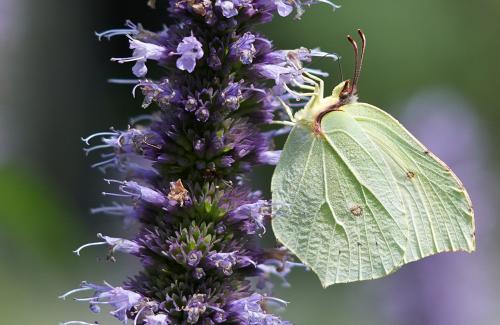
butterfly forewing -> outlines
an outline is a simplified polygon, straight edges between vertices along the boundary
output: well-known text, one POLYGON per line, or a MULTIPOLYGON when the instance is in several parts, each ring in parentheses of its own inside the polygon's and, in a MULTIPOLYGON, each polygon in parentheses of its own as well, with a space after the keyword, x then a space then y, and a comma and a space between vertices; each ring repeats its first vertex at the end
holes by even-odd
POLYGON ((460 181, 447 166, 431 153, 390 115, 371 105, 359 103, 344 106, 344 111, 355 119, 358 125, 377 148, 398 184, 409 216, 409 222, 408 245, 406 249, 405 262, 410 262, 436 253, 448 251, 473 251, 475 247, 473 212, 471 202, 467 193, 460 181))

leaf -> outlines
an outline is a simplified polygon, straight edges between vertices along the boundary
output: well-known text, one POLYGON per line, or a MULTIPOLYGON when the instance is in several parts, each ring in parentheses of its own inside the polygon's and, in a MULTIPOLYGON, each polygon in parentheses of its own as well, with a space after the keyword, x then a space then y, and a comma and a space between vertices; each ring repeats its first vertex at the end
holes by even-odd
MULTIPOLYGON (((380 278, 393 272, 405 263, 440 252, 464 250, 471 251, 475 249, 473 214, 470 200, 461 183, 448 167, 434 156, 394 119, 376 107, 367 104, 356 103, 343 105, 340 109, 327 113, 321 121, 321 133, 313 132, 310 121, 299 119, 288 138, 273 176, 271 188, 275 207, 272 223, 276 238, 317 274, 325 287, 333 284, 380 278)), ((311 116, 310 112, 319 112, 318 107, 305 107, 311 110, 301 116, 311 116)))

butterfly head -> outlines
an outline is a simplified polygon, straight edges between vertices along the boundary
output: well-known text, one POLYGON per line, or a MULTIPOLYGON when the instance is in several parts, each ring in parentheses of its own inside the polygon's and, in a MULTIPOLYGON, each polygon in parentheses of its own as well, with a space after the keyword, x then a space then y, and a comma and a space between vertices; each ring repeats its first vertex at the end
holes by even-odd
POLYGON ((311 97, 305 108, 295 114, 295 120, 299 121, 303 121, 310 125, 312 124, 314 130, 320 132, 321 119, 329 112, 342 110, 342 106, 358 101, 358 85, 366 48, 366 38, 364 33, 358 28, 358 34, 361 39, 361 50, 359 47, 357 42, 348 34, 347 38, 354 50, 355 64, 354 71, 352 79, 345 80, 338 84, 333 90, 331 95, 327 97, 323 97, 322 92, 323 94, 322 83, 319 87, 317 94, 311 97))
POLYGON ((346 102, 344 103, 352 102, 356 101, 358 97, 356 92, 355 94, 354 89, 352 85, 352 81, 349 79, 343 81, 336 86, 334 88, 330 97, 334 100, 331 101, 335 103, 340 102, 346 102))
POLYGON ((358 89, 358 85, 362 67, 366 50, 366 39, 365 35, 362 30, 358 29, 358 34, 361 39, 361 52, 357 42, 349 35, 346 37, 351 44, 354 50, 355 63, 353 77, 352 79, 344 80, 333 89, 331 97, 335 98, 340 103, 345 105, 347 103, 352 102, 357 100, 358 89))

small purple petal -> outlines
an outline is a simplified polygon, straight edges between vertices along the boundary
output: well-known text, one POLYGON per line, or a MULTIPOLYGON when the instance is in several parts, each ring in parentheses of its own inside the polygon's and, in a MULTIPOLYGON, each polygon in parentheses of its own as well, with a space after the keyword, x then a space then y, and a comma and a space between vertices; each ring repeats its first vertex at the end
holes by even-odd
POLYGON ((273 151, 265 151, 260 153, 258 159, 259 163, 263 164, 272 165, 277 165, 281 155, 282 150, 277 150, 273 151))
POLYGON ((221 8, 222 10, 223 16, 227 18, 230 18, 235 16, 238 15, 238 11, 235 7, 235 4, 231 1, 223 1, 217 0, 215 5, 221 8))
POLYGON ((187 264, 191 267, 196 267, 199 263, 201 259, 202 255, 203 254, 199 251, 192 251, 188 253, 186 260, 187 260, 187 264))
POLYGON ((293 7, 285 2, 286 0, 285 1, 281 0, 276 0, 275 3, 277 7, 278 14, 282 17, 286 17, 287 16, 293 11, 293 7))
POLYGON ((144 77, 147 73, 148 70, 146 66, 146 60, 138 60, 134 65, 132 68, 132 70, 135 76, 140 77, 144 77))
POLYGON ((196 65, 196 61, 202 58, 204 54, 201 43, 193 36, 185 37, 178 45, 176 54, 181 56, 176 60, 176 66, 181 70, 188 71, 190 73, 194 71, 196 65))
POLYGON ((210 115, 208 109, 204 108, 199 108, 195 113, 195 115, 196 119, 200 122, 206 122, 208 119, 210 115))

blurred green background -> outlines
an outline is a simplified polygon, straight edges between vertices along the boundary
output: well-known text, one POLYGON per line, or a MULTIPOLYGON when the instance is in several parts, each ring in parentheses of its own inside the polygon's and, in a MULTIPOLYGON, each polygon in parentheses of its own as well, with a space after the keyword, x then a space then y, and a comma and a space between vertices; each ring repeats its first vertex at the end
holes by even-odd
MULTIPOLYGON (((368 38, 368 49, 360 87, 360 99, 383 108, 399 118, 454 169, 468 187, 475 205, 478 231, 478 252, 474 254, 445 254, 406 266, 394 275, 378 281, 336 286, 323 290, 313 274, 299 270, 291 273, 291 288, 276 287, 277 295, 291 302, 282 315, 297 324, 482 324, 500 324, 499 257, 499 229, 497 225, 500 130, 497 125, 500 115, 497 100, 500 83, 499 58, 500 2, 495 0, 466 1, 460 0, 380 1, 353 0, 338 2, 343 8, 333 13, 328 6, 318 5, 308 9, 300 22, 281 17, 260 29, 280 48, 317 47, 340 54, 344 74, 349 77, 352 70, 352 50, 344 36, 362 27, 368 38)), ((131 98, 129 87, 107 84, 106 78, 130 77, 129 67, 111 63, 107 58, 128 53, 125 39, 98 43, 92 32, 121 26, 126 19, 143 22, 148 29, 159 29, 165 15, 145 7, 145 0, 100 0, 0 0, 0 308, 3 324, 55 324, 64 320, 101 320, 101 324, 119 324, 108 316, 94 316, 82 305, 57 299, 58 295, 78 285, 81 280, 99 282, 105 279, 116 285, 139 268, 131 258, 122 257, 115 263, 106 262, 102 250, 88 250, 79 258, 70 252, 81 244, 93 241, 98 231, 117 237, 127 233, 120 219, 88 213, 89 209, 106 201, 98 195, 104 186, 101 175, 88 167, 90 163, 83 154, 80 137, 112 126, 125 127, 129 116, 141 114, 140 99, 131 98)), ((317 60, 315 66, 331 73, 329 86, 339 81, 339 66, 327 60, 317 60)), ((267 189, 270 169, 259 169, 255 176, 256 187, 267 189)))

